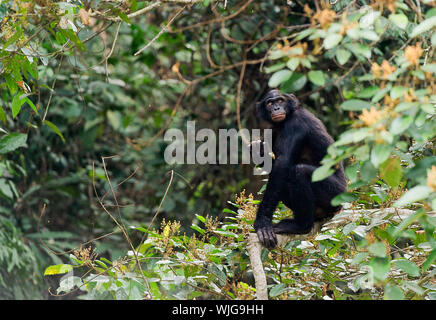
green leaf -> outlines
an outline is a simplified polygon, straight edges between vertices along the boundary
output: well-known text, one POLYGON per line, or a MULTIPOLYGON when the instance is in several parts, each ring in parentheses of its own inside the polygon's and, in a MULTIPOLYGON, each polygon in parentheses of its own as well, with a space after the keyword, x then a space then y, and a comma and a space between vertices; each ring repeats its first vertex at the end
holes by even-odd
POLYGON ((385 97, 386 93, 391 89, 389 85, 388 86, 388 87, 381 89, 375 94, 371 100, 372 103, 376 103, 378 102, 385 97))
POLYGON ((4 123, 6 123, 6 114, 2 106, 0 104, 0 121, 4 123))
POLYGON ((322 165, 315 170, 312 175, 312 182, 315 182, 320 181, 328 177, 334 173, 334 171, 331 167, 330 165, 322 165))
POLYGON ((414 222, 418 220, 427 213, 423 210, 418 210, 418 211, 406 217, 395 229, 392 234, 392 237, 396 237, 406 228, 414 222))
POLYGON ((433 249, 430 253, 426 260, 423 264, 422 267, 422 271, 425 272, 429 269, 428 268, 434 263, 432 262, 436 260, 436 249, 433 249))
POLYGON ((339 139, 334 143, 335 146, 339 146, 358 142, 363 140, 368 137, 371 133, 368 128, 360 128, 362 129, 350 130, 346 131, 340 135, 339 139))
POLYGON ((421 68, 422 70, 427 72, 436 73, 436 64, 434 63, 432 64, 427 64, 422 66, 421 68))
POLYGON ((372 269, 374 273, 374 277, 378 280, 382 281, 386 279, 388 275, 390 269, 390 265, 389 261, 387 257, 375 257, 370 260, 369 265, 372 269))
POLYGON ((354 153, 356 160, 363 161, 365 161, 369 159, 370 153, 370 149, 368 145, 366 144, 364 144, 356 149, 354 153))
POLYGON ((414 262, 404 259, 399 259, 401 260, 397 260, 393 261, 393 263, 396 267, 400 269, 409 275, 413 277, 417 277, 420 276, 420 272, 419 269, 414 262))
POLYGON ((397 157, 393 157, 384 162, 380 167, 380 177, 392 188, 397 188, 402 179, 403 175, 401 164, 401 160, 397 157))
POLYGON ((395 118, 392 122, 389 130, 392 134, 397 135, 403 132, 408 129, 413 122, 413 117, 409 115, 401 117, 398 118, 395 118))
POLYGON ((300 73, 294 72, 290 78, 285 82, 282 84, 281 89, 285 92, 295 92, 303 88, 307 82, 307 78, 304 74, 300 73))
POLYGON ((73 270, 73 266, 68 264, 60 264, 58 265, 54 265, 47 267, 44 273, 44 275, 51 275, 67 273, 72 270, 73 270))
POLYGON ((425 104, 423 104, 421 105, 421 109, 425 112, 429 114, 433 114, 436 113, 436 106, 429 103, 425 104))
POLYGON ((225 208, 221 211, 224 213, 236 214, 237 213, 232 210, 227 208, 225 208))
POLYGON ((390 20, 401 29, 405 30, 409 22, 407 16, 403 14, 392 14, 389 16, 389 20, 390 20))
POLYGON ((8 182, 8 181, 2 178, 0 178, 0 194, 4 194, 2 195, 8 198, 13 199, 13 192, 11 188, 11 186, 8 182))
POLYGON ((355 99, 351 99, 353 100, 348 100, 341 104, 340 108, 343 110, 350 111, 360 111, 364 109, 370 109, 371 105, 369 102, 363 100, 355 99))
POLYGON ((392 205, 395 207, 402 207, 411 203, 425 199, 431 194, 432 190, 430 187, 426 186, 418 185, 409 190, 398 200, 392 205))
POLYGON ((286 65, 290 70, 295 71, 297 68, 300 62, 300 59, 296 57, 294 57, 292 58, 288 61, 286 65))
POLYGON ((353 258, 351 265, 355 265, 359 264, 363 261, 368 257, 368 253, 366 252, 359 252, 361 253, 357 253, 353 258))
POLYGON ((371 161, 375 168, 378 168, 380 164, 381 164, 387 160, 389 156, 391 151, 391 147, 387 145, 383 144, 378 144, 372 149, 371 154, 371 161))
POLYGON ((436 15, 425 20, 415 27, 410 35, 411 38, 415 37, 431 29, 436 26, 436 15))
POLYGON ((65 143, 65 139, 59 129, 51 122, 47 120, 45 120, 44 123, 45 124, 49 127, 60 137, 63 142, 64 143, 65 143))
POLYGON ((297 41, 302 39, 314 33, 315 31, 316 33, 316 29, 314 28, 309 28, 304 30, 300 32, 299 32, 296 38, 297 41))
POLYGON ((203 235, 205 234, 205 230, 204 230, 196 225, 191 225, 191 228, 197 231, 201 234, 203 235))
MULTIPOLYGON (((429 10, 425 13, 425 17, 426 19, 428 18, 432 18, 430 17, 436 16, 436 8, 433 8, 429 10)), ((431 2, 428 0, 424 0, 423 2, 425 3, 426 2, 431 2)))
POLYGON ((380 38, 379 37, 376 32, 375 32, 371 30, 365 29, 367 30, 363 30, 360 32, 360 36, 364 39, 372 41, 376 41, 380 38))
POLYGON ((16 33, 13 35, 3 44, 2 49, 3 50, 7 49, 10 45, 14 43, 23 35, 23 31, 18 27, 16 27, 16 33))
POLYGON ((111 8, 112 12, 122 19, 122 20, 128 24, 130 24, 130 21, 127 15, 127 14, 120 10, 119 9, 111 8))
POLYGON ((215 230, 214 233, 224 236, 233 237, 231 238, 236 238, 239 236, 234 233, 229 231, 219 230, 215 230))
POLYGON ((335 47, 340 43, 343 38, 344 37, 340 34, 332 33, 334 34, 330 34, 325 38, 323 43, 326 50, 329 50, 335 47))
POLYGON ((85 47, 79 38, 73 30, 69 29, 59 29, 59 30, 62 34, 64 36, 69 39, 82 51, 86 51, 86 49, 85 47))
POLYGON ((18 88, 18 87, 14 79, 10 73, 7 73, 3 75, 9 90, 10 94, 13 95, 14 95, 18 88))
POLYGON ((107 264, 112 265, 113 265, 111 261, 103 257, 101 257, 100 260, 107 263, 107 264))
POLYGON ((278 284, 271 288, 269 295, 270 297, 274 297, 278 296, 283 293, 287 291, 287 288, 285 284, 278 284))
POLYGON ((368 46, 364 44, 358 43, 351 43, 346 45, 346 47, 350 49, 353 53, 353 54, 357 56, 357 57, 362 56, 367 59, 370 59, 372 54, 371 48, 368 46))
POLYGON ((372 254, 378 257, 386 257, 386 247, 384 243, 382 242, 375 242, 368 247, 368 251, 372 254))
POLYGON ((387 300, 403 300, 404 298, 404 296, 402 290, 398 287, 389 283, 385 285, 384 292, 384 299, 387 300))
POLYGON ((351 182, 356 182, 358 179, 358 171, 360 168, 360 164, 361 163, 357 162, 355 164, 349 165, 345 168, 345 172, 347 177, 350 181, 351 182))
POLYGON ((402 112, 410 109, 418 105, 417 104, 416 102, 402 102, 398 104, 394 110, 397 112, 402 112))
POLYGON ((38 113, 38 112, 36 107, 32 101, 27 97, 26 96, 25 100, 34 111, 37 115, 38 113))
POLYGON ((284 63, 278 63, 269 67, 265 68, 265 73, 270 73, 283 69, 286 65, 286 63, 282 62, 284 63))
POLYGON ((332 199, 331 201, 331 205, 334 206, 338 206, 342 204, 343 203, 356 201, 358 197, 355 194, 351 193, 342 193, 332 199))
POLYGON ((308 77, 310 81, 316 85, 321 86, 322 86, 325 84, 325 80, 324 73, 321 71, 313 71, 315 70, 308 72, 308 77))
POLYGON ((0 140, 0 154, 4 154, 8 152, 12 151, 20 147, 22 147, 26 145, 27 138, 27 134, 17 133, 11 133, 2 137, 0 140))
POLYGON ((305 67, 309 69, 311 69, 311 63, 309 59, 305 58, 301 58, 300 61, 301 64, 305 67))
POLYGON ((421 296, 425 293, 424 289, 419 286, 418 284, 413 281, 402 280, 402 286, 403 290, 410 290, 416 293, 421 296))
POLYGON ((365 99, 373 97, 379 90, 380 88, 377 86, 372 86, 365 88, 359 92, 356 96, 356 97, 361 98, 365 98, 365 99))
POLYGON ((410 89, 407 87, 399 86, 395 86, 391 89, 390 94, 391 98, 394 99, 400 98, 404 96, 404 94, 410 89))
POLYGON ((207 222, 206 221, 206 220, 203 216, 196 214, 195 213, 196 218, 202 222, 203 223, 207 222))
POLYGON ((19 113, 23 104, 26 102, 26 98, 21 98, 22 96, 22 92, 18 92, 13 98, 11 106, 13 118, 15 118, 19 113))
POLYGON ((374 178, 376 177, 377 171, 377 170, 373 165, 371 161, 365 161, 363 165, 360 173, 361 175, 361 179, 364 181, 369 182, 374 178))
POLYGON ((272 51, 270 55, 269 56, 270 59, 272 60, 276 60, 281 58, 287 55, 287 52, 285 52, 279 49, 279 50, 272 51))
POLYGON ((95 260, 95 262, 105 269, 108 269, 107 265, 103 262, 98 260, 95 260))
POLYGON ((285 69, 286 70, 281 70, 279 71, 274 73, 271 77, 268 83, 269 87, 274 88, 278 86, 282 83, 288 80, 292 75, 292 71, 285 69))
POLYGON ((338 49, 336 52, 336 58, 338 62, 340 65, 344 65, 349 59, 351 56, 351 52, 347 50, 343 49, 338 49))

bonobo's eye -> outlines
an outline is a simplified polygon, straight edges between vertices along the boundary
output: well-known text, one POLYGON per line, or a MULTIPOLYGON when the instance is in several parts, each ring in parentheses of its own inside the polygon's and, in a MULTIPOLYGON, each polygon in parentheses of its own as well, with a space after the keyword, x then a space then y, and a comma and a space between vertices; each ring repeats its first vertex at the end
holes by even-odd
POLYGON ((270 108, 271 108, 271 107, 273 103, 271 101, 267 103, 267 107, 270 108))
POLYGON ((277 102, 280 104, 284 102, 284 99, 283 98, 279 98, 278 100, 277 98, 277 102))

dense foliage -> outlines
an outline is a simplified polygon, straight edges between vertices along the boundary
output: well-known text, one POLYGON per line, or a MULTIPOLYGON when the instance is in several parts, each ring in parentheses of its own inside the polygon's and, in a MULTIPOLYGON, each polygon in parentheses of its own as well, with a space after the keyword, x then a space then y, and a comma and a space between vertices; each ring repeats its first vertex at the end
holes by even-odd
MULTIPOLYGON (((251 167, 234 165, 169 165, 165 163, 163 133, 168 127, 186 129, 186 120, 195 120, 198 128, 256 128, 265 125, 256 119, 253 106, 268 86, 297 95, 303 104, 321 118, 336 141, 312 178, 317 181, 329 175, 338 161, 345 161, 349 192, 333 200, 361 213, 360 218, 335 228, 326 228, 316 236, 262 254, 272 299, 435 299, 436 155, 435 141, 436 71, 436 2, 431 0, 367 1, 338 0, 332 6, 326 1, 219 1, 177 0, 145 1, 38 1, 13 0, 0 2, 0 298, 45 298, 70 292, 83 293, 82 298, 140 299, 197 298, 251 299, 256 296, 244 238, 251 229, 258 201, 240 191, 256 194, 264 182, 252 174, 251 167), (403 220, 394 219, 397 214, 378 215, 374 212, 387 207, 414 209, 414 213, 403 220), (43 273, 48 277, 67 273, 49 294, 43 273)), ((282 206, 275 212, 279 216, 291 214, 282 206)))

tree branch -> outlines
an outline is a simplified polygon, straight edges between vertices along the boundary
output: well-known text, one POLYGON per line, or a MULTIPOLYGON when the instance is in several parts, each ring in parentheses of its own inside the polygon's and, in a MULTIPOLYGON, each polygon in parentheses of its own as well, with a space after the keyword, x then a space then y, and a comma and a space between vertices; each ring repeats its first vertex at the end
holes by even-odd
MULTIPOLYGON (((277 235, 278 242, 277 246, 283 246, 293 240, 303 240, 315 236, 319 231, 323 231, 345 225, 351 222, 359 220, 362 216, 362 214, 369 214, 372 218, 371 226, 372 225, 385 222, 385 217, 392 215, 389 219, 391 221, 400 222, 416 212, 414 210, 391 208, 385 208, 383 209, 343 210, 332 218, 321 221, 315 223, 310 233, 301 235, 277 235)), ((247 242, 247 248, 255 281, 256 291, 256 300, 268 300, 267 282, 261 259, 261 255, 262 245, 259 241, 258 237, 256 233, 250 233, 247 242)), ((436 213, 431 211, 428 215, 435 217, 436 213)))

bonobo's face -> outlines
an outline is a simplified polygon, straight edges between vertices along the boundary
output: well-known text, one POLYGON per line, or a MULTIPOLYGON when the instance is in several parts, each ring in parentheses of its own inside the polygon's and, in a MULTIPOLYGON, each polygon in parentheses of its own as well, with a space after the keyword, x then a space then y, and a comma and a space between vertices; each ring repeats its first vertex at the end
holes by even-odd
POLYGON ((286 118, 286 108, 287 102, 284 97, 280 95, 276 95, 267 99, 265 102, 265 106, 266 110, 270 113, 270 117, 273 122, 281 122, 285 120, 286 118))
POLYGON ((265 120, 269 121, 273 123, 279 123, 285 121, 287 117, 290 117, 292 113, 298 105, 298 101, 296 97, 292 94, 282 94, 279 90, 273 89, 275 90, 270 90, 258 104, 257 106, 259 115, 265 120))

